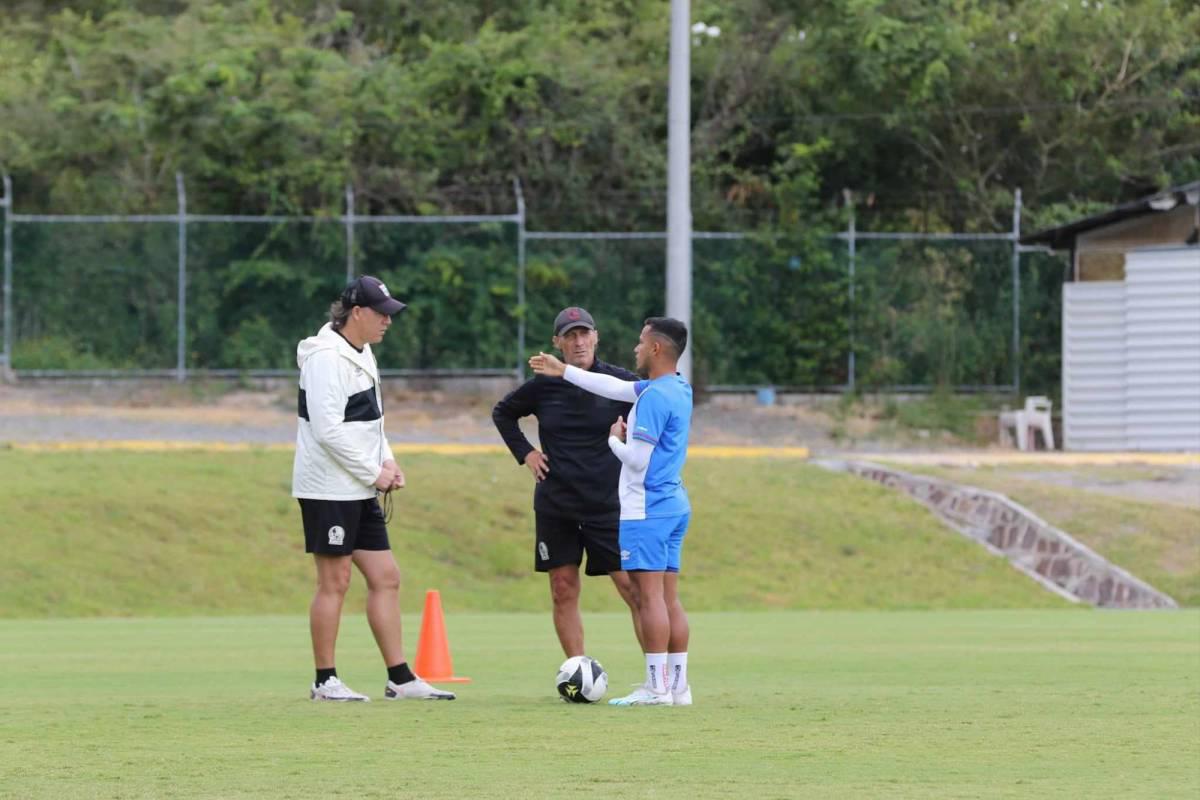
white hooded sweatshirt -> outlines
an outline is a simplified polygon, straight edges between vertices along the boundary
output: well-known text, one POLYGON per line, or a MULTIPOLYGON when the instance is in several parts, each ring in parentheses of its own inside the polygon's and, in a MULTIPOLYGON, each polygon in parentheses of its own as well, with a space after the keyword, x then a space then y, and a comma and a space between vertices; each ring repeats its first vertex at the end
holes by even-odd
POLYGON ((293 472, 292 495, 298 498, 345 501, 375 498, 374 483, 381 472, 383 461, 395 459, 385 437, 382 399, 376 362, 368 343, 360 353, 326 323, 316 335, 302 340, 297 347, 297 362, 300 369, 297 443, 293 472))

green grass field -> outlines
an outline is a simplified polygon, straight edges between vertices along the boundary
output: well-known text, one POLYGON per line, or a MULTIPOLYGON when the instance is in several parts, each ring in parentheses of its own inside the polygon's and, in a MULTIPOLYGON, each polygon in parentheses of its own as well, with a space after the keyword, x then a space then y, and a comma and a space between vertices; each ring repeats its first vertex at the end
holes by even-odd
MULTIPOLYGON (((409 480, 392 524, 393 545, 405 576, 406 639, 412 657, 424 589, 441 589, 457 674, 474 678, 455 703, 314 704, 307 700, 311 658, 305 616, 313 578, 289 488, 290 459, 285 453, 31 453, 0 450, 5 519, 0 582, 0 798, 502 798, 1087 797, 1193 798, 1200 790, 1200 613, 1097 612, 1071 606, 938 522, 918 504, 890 489, 793 460, 692 460, 686 475, 695 510, 680 590, 694 622, 690 666, 697 705, 685 709, 562 705, 550 685, 561 656, 550 622, 545 578, 531 573, 530 478, 501 456, 413 456, 403 459, 409 480)), ((588 650, 608 666, 614 696, 642 678, 642 661, 620 603, 606 579, 595 579, 583 591, 588 650)), ((341 631, 338 670, 349 685, 379 698, 384 674, 361 611, 361 588, 356 585, 341 631)))
MULTIPOLYGON (((313 704, 306 699, 308 652, 306 620, 298 616, 211 618, 0 621, 0 667, 6 679, 0 698, 0 798, 525 798, 580 797, 727 798, 866 797, 870 798, 1083 797, 1191 798, 1200 793, 1200 614, 1043 611, 943 611, 939 612, 778 612, 694 614, 690 669, 697 704, 684 709, 562 705, 553 693, 552 676, 561 658, 546 614, 452 614, 446 619, 457 672, 474 678, 453 703, 313 704)), ((616 691, 641 678, 641 664, 623 614, 588 615, 590 651, 605 662, 616 691)), ((338 670, 350 685, 379 697, 383 672, 361 615, 352 614, 343 626, 338 670)), ((405 639, 415 641, 415 618, 405 639)))
MULTIPOLYGON (((185 614, 294 613, 307 607, 312 585, 312 562, 304 553, 298 506, 290 497, 291 455, 278 452, 203 453, 32 453, 0 449, 0 484, 4 490, 6 559, 0 560, 0 618, 185 614)), ((945 526, 909 497, 851 476, 834 474, 798 460, 693 459, 685 473, 695 511, 684 554, 687 600, 695 610, 1064 607, 1066 603, 945 526)), ((417 610, 427 588, 439 588, 448 610, 542 611, 549 595, 544 577, 533 575, 532 477, 508 457, 419 455, 403 458, 409 485, 397 499, 390 535, 405 578, 403 607, 417 610)), ((615 611, 623 608, 612 589, 594 580, 583 593, 586 610, 615 611)))

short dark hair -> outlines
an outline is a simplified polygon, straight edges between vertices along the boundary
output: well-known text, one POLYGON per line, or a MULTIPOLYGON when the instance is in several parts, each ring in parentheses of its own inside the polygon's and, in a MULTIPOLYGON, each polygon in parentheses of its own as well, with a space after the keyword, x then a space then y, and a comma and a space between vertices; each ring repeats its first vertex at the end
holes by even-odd
POLYGON ((644 320, 644 325, 649 327, 653 333, 665 339, 673 346, 676 360, 682 356, 686 348, 688 339, 688 333, 686 325, 677 319, 666 317, 651 317, 644 320))

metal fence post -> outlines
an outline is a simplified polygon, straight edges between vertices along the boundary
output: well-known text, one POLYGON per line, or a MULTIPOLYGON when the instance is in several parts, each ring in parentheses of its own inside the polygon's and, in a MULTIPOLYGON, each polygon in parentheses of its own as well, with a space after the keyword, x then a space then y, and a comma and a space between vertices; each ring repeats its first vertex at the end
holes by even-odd
POLYGON ((187 299, 186 238, 187 216, 185 182, 181 172, 176 172, 176 178, 178 213, 178 266, 177 309, 177 352, 176 381, 181 382, 186 381, 186 305, 187 299))
POLYGON ((3 246, 3 296, 2 300, 3 318, 3 365, 5 370, 11 370, 12 358, 12 323, 11 319, 12 307, 11 299, 12 287, 12 230, 11 226, 12 200, 11 178, 5 173, 2 177, 4 194, 0 201, 0 206, 4 207, 3 246))
POLYGON ((1012 350, 1013 366, 1013 390, 1016 396, 1020 396, 1020 251, 1020 233, 1022 202, 1021 188, 1017 188, 1015 192, 1013 218, 1012 247, 1013 318, 1012 350))
MULTIPOLYGON (((691 202, 691 93, 690 82, 691 0, 670 0, 668 107, 668 139, 666 285, 666 314, 679 320, 692 329, 693 293, 693 224, 691 202)), ((676 367, 687 381, 697 382, 693 369, 693 357, 696 347, 693 330, 693 346, 684 350, 676 367)))
POLYGON ((11 180, 8 175, 3 174, 3 187, 4 193, 2 203, 4 208, 3 249, 3 351, 4 369, 11 371, 12 367, 13 339, 12 306, 12 211, 13 202, 11 180))
POLYGON ((514 178, 513 183, 516 200, 518 233, 517 240, 517 313, 518 317, 517 340, 517 358, 515 374, 518 381, 523 380, 525 375, 526 301, 526 211, 520 179, 514 178))
POLYGON ((353 281, 355 277, 355 264, 354 255, 355 241, 354 226, 355 220, 354 193, 352 185, 348 184, 345 189, 346 209, 345 221, 346 239, 346 280, 347 284, 353 281))
POLYGON ((849 283, 848 332, 849 344, 848 367, 848 392, 853 393, 856 389, 855 295, 856 291, 856 227, 855 210, 853 194, 850 190, 844 188, 843 192, 848 211, 848 223, 847 234, 849 283))

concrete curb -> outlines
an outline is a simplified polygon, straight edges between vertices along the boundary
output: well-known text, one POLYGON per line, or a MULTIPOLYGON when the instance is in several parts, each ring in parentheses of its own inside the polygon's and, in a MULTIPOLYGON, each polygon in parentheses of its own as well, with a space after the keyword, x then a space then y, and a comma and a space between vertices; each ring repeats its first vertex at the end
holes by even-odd
POLYGON ((1107 560, 1065 532, 1049 524, 1034 513, 1003 495, 974 487, 960 485, 867 462, 821 460, 814 462, 829 470, 845 472, 903 491, 930 509, 945 523, 955 530, 1007 559, 1013 566, 1049 590, 1075 602, 1084 602, 1102 608, 1150 609, 1179 608, 1175 600, 1107 560))
POLYGON ((1080 452, 1046 451, 1036 452, 976 450, 927 453, 845 453, 844 457, 862 462, 873 462, 883 461, 900 464, 955 467, 1004 466, 1116 466, 1120 465, 1200 467, 1200 453, 1184 452, 1080 452))

